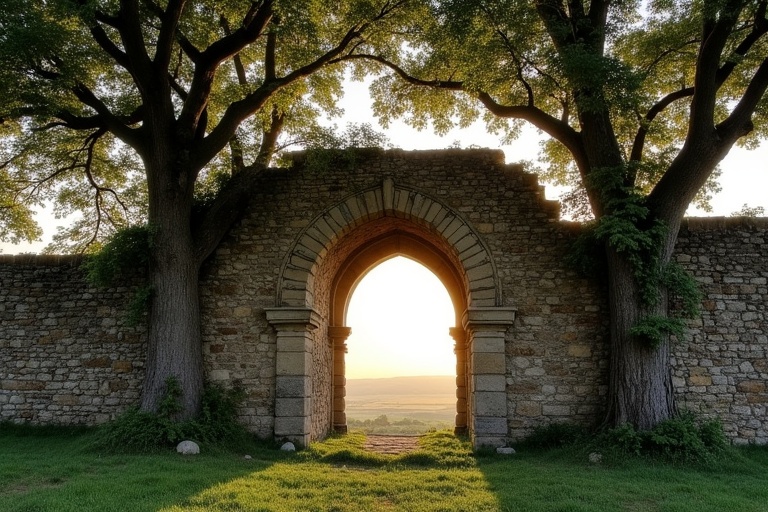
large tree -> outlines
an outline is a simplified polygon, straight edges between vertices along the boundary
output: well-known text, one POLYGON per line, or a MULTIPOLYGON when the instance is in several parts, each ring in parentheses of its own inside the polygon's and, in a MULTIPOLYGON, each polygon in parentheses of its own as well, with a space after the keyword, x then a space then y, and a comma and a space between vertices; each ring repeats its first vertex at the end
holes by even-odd
POLYGON ((598 270, 608 279, 610 313, 610 371, 607 421, 613 424, 629 423, 644 430, 675 414, 669 347, 671 333, 680 333, 682 323, 669 303, 676 294, 684 299, 681 307, 693 313, 697 302, 689 281, 673 264, 672 257, 681 221, 689 204, 704 191, 725 154, 737 143, 755 143, 767 130, 768 54, 766 0, 652 0, 645 2, 626 0, 449 0, 425 3, 406 33, 405 51, 368 56, 382 64, 385 74, 373 84, 376 111, 386 120, 403 115, 419 126, 431 119, 438 129, 470 120, 483 111, 492 129, 506 129, 512 137, 524 121, 552 137, 544 149, 550 164, 546 177, 577 184, 577 200, 580 196, 596 220, 591 236, 602 254, 598 270))
POLYGON ((0 237, 37 235, 30 211, 36 202, 55 200, 62 212, 85 211, 82 221, 66 234, 85 244, 98 239, 100 227, 146 219, 150 230, 148 348, 141 408, 156 410, 169 377, 177 378, 183 391, 183 417, 193 416, 199 408, 203 378, 198 283, 199 268, 248 204, 250 183, 273 156, 279 134, 292 122, 295 128, 312 123, 319 109, 331 110, 340 89, 339 63, 387 37, 387 24, 399 23, 405 0, 354 0, 327 2, 316 0, 0 0, 0 160, 0 183, 7 185, 0 194, 0 237), (201 208, 195 204, 195 194, 205 199, 201 208))

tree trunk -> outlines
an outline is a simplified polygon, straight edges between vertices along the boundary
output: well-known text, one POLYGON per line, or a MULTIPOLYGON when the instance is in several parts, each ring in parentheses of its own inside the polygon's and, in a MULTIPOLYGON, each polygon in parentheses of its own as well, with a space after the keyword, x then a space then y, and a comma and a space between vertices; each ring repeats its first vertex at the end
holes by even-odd
POLYGON ((166 379, 176 378, 182 390, 181 400, 182 410, 175 419, 187 419, 193 417, 199 412, 203 387, 202 344, 199 297, 199 261, 194 250, 190 226, 191 216, 191 191, 184 190, 183 180, 179 179, 176 183, 168 182, 154 189, 162 191, 150 197, 149 224, 153 231, 150 276, 152 295, 149 313, 148 341, 145 379, 140 407, 146 411, 156 411, 166 391, 166 379))
POLYGON ((606 423, 610 426, 629 424, 640 430, 647 430, 664 420, 671 418, 676 413, 671 374, 668 337, 657 347, 652 347, 647 343, 632 336, 630 330, 643 316, 649 314, 667 316, 668 300, 664 292, 658 305, 650 309, 642 305, 637 285, 632 268, 627 259, 609 247, 607 251, 608 263, 611 346, 608 405, 606 423))

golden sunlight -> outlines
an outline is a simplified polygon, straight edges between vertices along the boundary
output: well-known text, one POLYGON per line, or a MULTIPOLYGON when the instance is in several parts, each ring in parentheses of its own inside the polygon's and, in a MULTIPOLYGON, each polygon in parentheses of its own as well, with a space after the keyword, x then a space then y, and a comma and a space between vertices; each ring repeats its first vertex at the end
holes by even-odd
POLYGON ((382 263, 371 270, 359 283, 352 296, 347 315, 347 325, 352 328, 352 333, 347 341, 346 376, 353 379, 404 376, 455 375, 455 356, 453 352, 453 341, 447 331, 456 323, 453 307, 445 287, 434 274, 421 264, 403 257, 396 257, 382 263))

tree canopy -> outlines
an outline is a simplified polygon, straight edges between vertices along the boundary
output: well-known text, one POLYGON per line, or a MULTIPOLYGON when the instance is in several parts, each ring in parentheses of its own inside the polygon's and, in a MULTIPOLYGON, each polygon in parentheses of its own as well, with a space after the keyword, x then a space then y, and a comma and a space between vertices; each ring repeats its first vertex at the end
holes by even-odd
POLYGON ((0 241, 32 240, 41 234, 31 211, 51 203, 57 216, 73 215, 76 220, 56 236, 52 250, 69 251, 95 250, 118 228, 147 221, 148 191, 142 150, 151 109, 164 108, 179 134, 197 140, 191 155, 196 168, 196 193, 208 199, 231 174, 268 165, 276 151, 295 142, 307 146, 338 142, 331 130, 318 124, 318 117, 339 115, 335 102, 342 92, 340 63, 352 52, 385 40, 405 2, 337 1, 331 14, 325 1, 192 2, 184 1, 156 2, 1 0, 0 5, 0 87, 4 92, 0 104, 0 241))
MULTIPOLYGON (((611 151, 622 158, 619 163, 632 166, 628 183, 649 194, 684 146, 691 124, 689 114, 697 80, 702 81, 703 57, 713 60, 713 84, 703 108, 712 109, 709 125, 733 131, 719 145, 730 147, 734 142, 748 146, 757 145, 768 129, 763 71, 766 48, 765 5, 761 2, 547 2, 451 0, 426 5, 424 15, 408 34, 406 50, 371 56, 395 72, 382 75, 374 84, 375 110, 384 122, 399 117, 419 127, 431 121, 438 132, 483 116, 490 130, 514 139, 523 123, 529 123, 552 137, 544 145, 543 155, 548 166, 540 171, 544 178, 557 184, 576 185, 578 198, 586 199, 583 179, 593 165, 585 147, 584 124, 589 116, 604 115, 610 126, 600 137, 615 146, 611 151), (708 33, 723 39, 703 44, 708 33)), ((710 193, 717 190, 717 170, 713 167, 693 199, 705 206, 710 193)), ((584 213, 585 202, 574 203, 584 213)), ((703 98, 701 85, 695 99, 703 98)))
POLYGON ((147 362, 141 405, 143 410, 156 411, 170 378, 179 383, 183 392, 182 418, 192 417, 199 409, 203 380, 198 281, 199 268, 249 203, 253 181, 273 157, 281 134, 311 134, 318 131, 316 119, 320 111, 333 112, 340 91, 340 63, 373 46, 387 46, 394 27, 402 25, 407 0, 340 0, 331 4, 318 0, 257 0, 251 1, 163 0, 0 0, 0 87, 8 93, 0 97, 0 181, 9 186, 0 197, 0 239, 36 235, 30 209, 44 200, 53 201, 59 214, 82 212, 83 218, 61 235, 60 241, 72 240, 81 251, 115 228, 141 220, 148 223, 148 287, 142 295, 149 299, 147 362))

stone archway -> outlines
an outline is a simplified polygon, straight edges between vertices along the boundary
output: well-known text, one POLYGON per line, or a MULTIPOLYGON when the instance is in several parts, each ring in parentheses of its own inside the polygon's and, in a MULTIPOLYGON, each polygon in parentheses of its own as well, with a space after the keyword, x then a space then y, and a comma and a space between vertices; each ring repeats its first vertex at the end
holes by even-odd
POLYGON ((514 308, 502 306, 501 287, 491 253, 480 235, 462 215, 444 203, 414 188, 398 185, 386 178, 381 185, 351 195, 314 218, 296 239, 280 270, 275 308, 266 309, 267 319, 277 332, 275 420, 275 437, 291 439, 302 446, 325 435, 330 428, 344 429, 344 365, 345 341, 351 331, 345 324, 346 307, 355 284, 372 267, 391 256, 402 254, 422 263, 439 277, 451 296, 456 313, 456 325, 449 331, 456 342, 457 368, 457 430, 467 430, 476 446, 505 444, 507 432, 505 333, 514 321, 514 308), (333 360, 322 383, 316 375, 317 361, 333 360), (327 410, 312 401, 328 401, 327 422, 317 417, 327 410))
MULTIPOLYGON (((454 326, 461 325, 461 314, 467 309, 466 295, 461 278, 450 259, 440 250, 423 237, 397 227, 395 223, 389 223, 391 230, 363 244, 342 263, 331 288, 329 336, 334 347, 333 400, 333 427, 335 431, 346 432, 346 379, 345 356, 347 352, 346 340, 351 333, 347 323, 347 311, 356 286, 369 271, 384 261, 396 256, 405 256, 421 264, 435 274, 448 292, 455 315, 454 326)), ((466 349, 461 329, 453 327, 451 333, 455 340, 454 351, 456 358, 456 407, 455 432, 467 433, 467 372, 466 349)))

